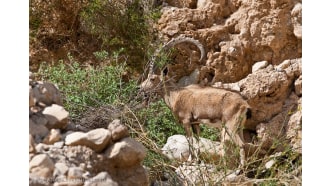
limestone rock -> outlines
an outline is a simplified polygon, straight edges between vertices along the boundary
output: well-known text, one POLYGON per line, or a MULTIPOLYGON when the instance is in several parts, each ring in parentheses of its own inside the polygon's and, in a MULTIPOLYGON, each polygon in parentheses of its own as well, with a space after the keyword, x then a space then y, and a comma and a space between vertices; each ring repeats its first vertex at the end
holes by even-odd
POLYGON ((260 69, 265 68, 268 64, 268 62, 266 61, 263 61, 255 63, 252 67, 252 73, 260 69))
POLYGON ((115 166, 120 168, 129 167, 135 165, 139 165, 141 161, 145 158, 146 154, 146 150, 144 146, 140 143, 130 138, 123 138, 118 142, 112 145, 106 150, 105 155, 114 165, 115 166))
POLYGON ((39 82, 34 82, 32 93, 33 97, 34 98, 36 103, 45 107, 54 104, 63 105, 60 92, 57 87, 53 84, 52 83, 37 81, 39 82))
POLYGON ((294 150, 301 153, 302 151, 302 114, 301 110, 298 110, 290 116, 290 118, 286 127, 286 137, 289 141, 290 139, 290 144, 291 144, 294 150))
POLYGON ((67 145, 74 146, 81 145, 86 146, 96 151, 96 152, 100 152, 109 144, 111 140, 111 136, 109 130, 104 129, 102 128, 98 128, 100 129, 95 129, 90 131, 87 133, 79 132, 75 132, 70 134, 66 136, 65 140, 65 144, 67 145))
POLYGON ((188 159, 190 153, 189 152, 189 145, 186 137, 182 135, 173 135, 168 138, 166 143, 162 149, 162 153, 169 158, 178 160, 185 161, 188 159))
POLYGON ((43 110, 42 115, 43 113, 48 121, 48 122, 46 126, 50 129, 54 128, 63 129, 65 128, 68 122, 69 113, 61 106, 56 104, 53 104, 49 107, 47 107, 43 110))
POLYGON ((287 59, 301 58, 302 54, 302 42, 301 27, 302 7, 301 2, 284 0, 283 2, 274 1, 270 2, 262 1, 250 1, 244 0, 240 1, 210 0, 199 0, 192 5, 183 0, 181 1, 166 1, 170 6, 162 7, 162 15, 158 22, 157 28, 160 36, 165 42, 180 35, 183 35, 197 39, 204 45, 205 49, 208 53, 206 61, 201 63, 196 59, 194 53, 196 50, 188 44, 183 44, 176 46, 177 52, 173 54, 172 58, 170 75, 177 81, 184 76, 188 76, 196 69, 200 70, 205 67, 208 69, 205 74, 201 72, 200 81, 207 79, 210 84, 217 82, 230 83, 236 82, 244 78, 251 72, 252 66, 256 61, 268 61, 269 64, 276 65, 287 59))
POLYGON ((294 83, 295 88, 294 89, 297 96, 302 96, 302 75, 299 76, 299 77, 294 83))
POLYGON ((299 39, 302 39, 302 4, 298 2, 294 7, 291 12, 291 20, 293 24, 294 28, 294 32, 293 32, 295 36, 299 39))
POLYGON ((148 180, 148 176, 144 168, 140 165, 133 165, 135 166, 127 167, 119 167, 111 170, 109 173, 118 184, 118 185, 133 186, 139 185, 144 186, 149 186, 148 180))
POLYGON ((66 175, 69 169, 69 167, 64 163, 59 162, 54 164, 55 168, 53 175, 57 177, 61 175, 66 175))
POLYGON ((212 185, 220 185, 221 181, 223 181, 225 174, 222 172, 217 171, 215 166, 211 164, 206 164, 202 163, 197 165, 195 164, 188 165, 184 164, 180 165, 175 171, 178 176, 182 179, 185 184, 181 184, 184 185, 203 185, 205 184, 204 180, 208 180, 208 183, 212 183, 212 185))
POLYGON ((29 134, 30 134, 36 138, 40 138, 41 139, 45 137, 49 132, 49 130, 43 125, 36 124, 33 120, 29 119, 29 134))
POLYGON ((83 178, 83 174, 84 170, 82 168, 78 167, 70 167, 68 170, 68 176, 67 174, 68 179, 81 179, 83 178))
POLYGON ((129 132, 127 127, 121 124, 119 119, 117 119, 113 121, 108 125, 108 128, 111 134, 112 141, 116 142, 117 141, 123 138, 128 137, 129 137, 129 132))
POLYGON ((43 143, 48 144, 54 144, 54 143, 59 141, 61 140, 61 136, 60 131, 59 129, 51 129, 49 134, 44 138, 43 143))
POLYGON ((248 129, 255 130, 256 124, 271 119, 275 115, 281 112, 285 100, 288 96, 290 92, 291 86, 293 82, 293 79, 287 76, 287 74, 283 71, 276 71, 273 67, 269 66, 267 68, 259 70, 249 75, 245 78, 238 82, 241 90, 242 95, 247 98, 248 102, 252 109, 252 119, 247 120, 246 127, 248 129))
POLYGON ((44 153, 50 149, 50 145, 49 145, 42 143, 38 143, 35 147, 37 153, 44 153))
MULTIPOLYGON (((174 159, 182 161, 186 161, 188 159, 189 155, 189 144, 185 135, 173 135, 168 138, 166 143, 162 149, 162 153, 170 159, 174 159)), ((200 158, 202 158, 205 160, 216 161, 220 159, 221 150, 219 142, 215 142, 205 138, 200 138, 198 142, 195 138, 192 145, 195 150, 199 149, 200 155, 199 153, 200 158)))
POLYGON ((54 165, 53 161, 50 159, 48 155, 44 154, 41 154, 34 156, 30 162, 29 165, 30 174, 37 177, 45 178, 49 178, 52 176, 54 168, 55 168, 54 165))
POLYGON ((33 153, 37 150, 35 150, 35 145, 33 137, 30 133, 29 135, 29 153, 33 153))
POLYGON ((217 82, 213 84, 212 87, 214 87, 224 89, 233 91, 240 92, 240 85, 237 83, 227 83, 217 82))
POLYGON ((84 182, 84 186, 118 186, 118 183, 113 180, 112 179, 110 175, 106 172, 101 172, 94 177, 88 180, 86 180, 85 184, 84 182))

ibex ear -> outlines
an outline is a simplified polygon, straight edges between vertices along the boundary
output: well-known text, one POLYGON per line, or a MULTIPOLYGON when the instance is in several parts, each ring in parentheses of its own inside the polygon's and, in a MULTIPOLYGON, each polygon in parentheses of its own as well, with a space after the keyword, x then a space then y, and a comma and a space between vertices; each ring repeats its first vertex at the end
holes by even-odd
POLYGON ((165 76, 168 74, 168 67, 165 67, 162 72, 162 75, 165 76))

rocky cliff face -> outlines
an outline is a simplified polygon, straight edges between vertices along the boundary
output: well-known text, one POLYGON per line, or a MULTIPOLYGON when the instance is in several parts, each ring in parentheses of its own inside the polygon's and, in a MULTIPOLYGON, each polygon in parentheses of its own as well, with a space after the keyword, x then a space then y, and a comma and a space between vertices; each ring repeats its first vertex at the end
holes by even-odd
MULTIPOLYGON (((166 41, 181 35, 197 39, 204 45, 207 55, 206 59, 200 62, 198 49, 191 45, 182 43, 177 46, 168 65, 170 74, 181 86, 194 83, 237 91, 241 93, 248 101, 252 108, 252 118, 248 122, 246 130, 255 133, 254 139, 248 131, 244 140, 248 144, 254 143, 260 150, 260 154, 280 152, 288 145, 294 152, 301 153, 302 105, 302 31, 302 5, 300 0, 272 0, 268 1, 256 0, 183 0, 177 1, 165 0, 163 4, 162 15, 156 27, 161 38, 166 41)), ((187 180, 194 178, 188 176, 187 180)))
MULTIPOLYGON (((301 89, 302 80, 301 61, 302 52, 301 47, 302 37, 301 33, 302 15, 302 5, 300 0, 261 1, 257 0, 188 0, 174 1, 168 0, 163 3, 162 15, 156 26, 162 39, 167 40, 182 35, 197 39, 204 45, 207 55, 206 59, 200 62, 198 50, 189 44, 179 44, 168 65, 170 69, 169 74, 179 82, 183 80, 205 85, 232 89, 241 92, 248 100, 253 109, 253 117, 249 122, 249 129, 256 130, 256 126, 262 123, 271 123, 279 114, 296 112, 300 106, 302 94, 301 89)), ((280 121, 288 123, 288 119, 280 121)))
POLYGON ((207 53, 207 57, 202 63, 198 63, 198 54, 180 50, 181 55, 176 55, 173 62, 172 71, 173 75, 180 77, 192 73, 194 69, 198 68, 201 72, 200 81, 205 80, 212 84, 219 81, 228 83, 239 81, 251 73, 253 64, 260 61, 266 61, 270 64, 277 65, 287 59, 293 59, 302 57, 301 44, 302 37, 301 32, 301 15, 302 10, 301 1, 293 0, 269 1, 247 0, 200 0, 170 1, 166 1, 169 6, 162 7, 162 15, 157 26, 161 37, 165 40, 175 37, 182 34, 197 39, 204 44, 207 53), (189 68, 180 68, 185 65, 189 68))

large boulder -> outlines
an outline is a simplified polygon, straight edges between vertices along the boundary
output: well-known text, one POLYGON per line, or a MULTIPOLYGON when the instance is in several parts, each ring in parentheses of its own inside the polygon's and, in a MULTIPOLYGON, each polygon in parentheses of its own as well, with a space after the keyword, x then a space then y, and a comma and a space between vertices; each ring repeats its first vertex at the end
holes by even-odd
POLYGON ((182 135, 173 135, 168 138, 166 143, 162 149, 162 153, 170 159, 173 159, 181 161, 186 161, 189 157, 190 153, 189 150, 189 146, 192 146, 195 151, 199 150, 199 157, 205 160, 213 161, 218 161, 221 157, 221 147, 220 142, 215 142, 205 138, 200 138, 197 141, 194 137, 192 144, 189 144, 189 143, 186 136, 182 135))
POLYGON ((48 155, 44 154, 40 154, 35 156, 34 156, 30 162, 29 165, 30 174, 32 177, 48 178, 52 177, 53 173, 55 167, 53 162, 48 155))
POLYGON ((63 105, 63 100, 62 102, 61 94, 57 87, 53 83, 38 81, 31 81, 30 84, 30 99, 32 99, 32 101, 29 101, 34 105, 38 104, 38 106, 44 106, 42 107, 50 106, 53 104, 63 105))
POLYGON ((124 138, 112 145, 105 151, 105 155, 113 164, 113 166, 121 168, 130 167, 134 165, 139 165, 140 162, 145 158, 146 154, 146 150, 144 146, 140 143, 130 138, 124 138))

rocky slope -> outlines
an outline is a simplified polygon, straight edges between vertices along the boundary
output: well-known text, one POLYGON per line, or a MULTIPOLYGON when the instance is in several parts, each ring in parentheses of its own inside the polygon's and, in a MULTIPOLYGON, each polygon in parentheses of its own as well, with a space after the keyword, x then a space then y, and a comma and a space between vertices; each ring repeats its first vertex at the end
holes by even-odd
POLYGON ((84 185, 88 186, 97 185, 148 185, 148 179, 146 170, 142 167, 142 161, 146 155, 146 149, 142 144, 130 138, 127 127, 121 124, 119 120, 115 120, 109 124, 107 129, 103 128, 98 128, 85 132, 78 131, 68 123, 69 113, 62 107, 62 99, 59 90, 53 83, 43 82, 33 80, 32 74, 30 74, 29 89, 29 157, 30 161, 29 166, 29 177, 30 185, 42 185, 73 186, 84 185))

